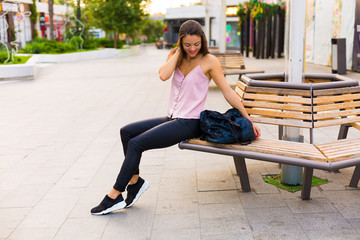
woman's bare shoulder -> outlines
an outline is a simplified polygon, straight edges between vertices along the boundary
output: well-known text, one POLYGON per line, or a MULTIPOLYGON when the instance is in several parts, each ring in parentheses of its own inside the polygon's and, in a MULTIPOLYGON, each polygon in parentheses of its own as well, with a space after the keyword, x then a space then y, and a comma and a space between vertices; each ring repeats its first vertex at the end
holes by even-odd
POLYGON ((216 56, 212 55, 214 54, 209 53, 205 55, 204 60, 209 61, 216 61, 217 60, 216 56))
POLYGON ((208 53, 210 54, 206 54, 203 60, 203 61, 208 68, 212 68, 217 66, 221 64, 220 63, 216 56, 213 56, 215 55, 208 53))

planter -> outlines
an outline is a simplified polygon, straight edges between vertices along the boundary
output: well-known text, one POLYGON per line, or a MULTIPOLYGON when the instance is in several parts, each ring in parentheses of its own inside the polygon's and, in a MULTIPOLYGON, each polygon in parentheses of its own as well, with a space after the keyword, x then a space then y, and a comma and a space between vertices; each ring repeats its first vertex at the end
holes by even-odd
POLYGON ((24 64, 4 65, 0 65, 0 80, 10 79, 34 79, 34 65, 37 63, 57 63, 70 62, 81 61, 96 60, 100 59, 120 57, 133 55, 137 54, 140 50, 140 46, 132 46, 127 49, 105 49, 90 51, 73 53, 59 54, 35 54, 24 64))
POLYGON ((81 52, 70 53, 60 54, 37 54, 38 58, 36 63, 59 63, 68 62, 83 61, 103 59, 108 58, 112 58, 122 56, 126 56, 134 54, 139 50, 139 46, 135 46, 127 49, 104 49, 91 51, 81 52))
POLYGON ((0 65, 0 80, 11 79, 15 79, 13 78, 20 79, 30 79, 34 78, 34 66, 37 60, 37 56, 33 56, 24 64, 4 65, 0 65))

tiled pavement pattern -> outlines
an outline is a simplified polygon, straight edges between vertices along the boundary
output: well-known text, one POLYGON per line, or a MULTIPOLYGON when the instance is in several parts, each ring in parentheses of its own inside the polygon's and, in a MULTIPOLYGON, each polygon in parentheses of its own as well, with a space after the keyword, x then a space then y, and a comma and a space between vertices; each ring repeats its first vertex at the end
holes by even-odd
MULTIPOLYGON (((158 68, 165 60, 169 50, 158 50, 149 46, 130 56, 103 60, 45 65, 37 65, 36 80, 0 81, 0 239, 19 240, 51 239, 58 240, 100 240, 121 239, 134 240, 149 239, 160 240, 201 239, 205 240, 248 239, 360 239, 360 191, 347 189, 353 168, 343 169, 339 174, 315 170, 315 176, 326 178, 333 182, 312 189, 312 200, 303 202, 299 197, 300 193, 287 193, 263 182, 260 174, 279 173, 278 164, 247 160, 252 192, 242 193, 232 159, 228 157, 178 149, 178 146, 145 152, 141 164, 141 175, 150 182, 150 187, 132 208, 104 216, 91 216, 90 209, 99 203, 111 187, 118 172, 123 158, 122 148, 119 136, 119 128, 125 124, 146 118, 164 116, 167 110, 170 82, 161 82, 157 75, 158 68)), ((246 64, 259 66, 269 72, 284 72, 284 59, 262 60, 247 58, 246 64)), ((224 112, 229 107, 218 90, 210 90, 206 108, 224 112)), ((315 142, 337 139, 337 128, 327 128, 316 132, 315 142)), ((328 67, 307 64, 307 72, 331 72, 328 67)), ((263 125, 262 132, 264 137, 276 138, 276 129, 263 125)), ((359 137, 360 133, 350 129, 350 137, 359 137)), ((348 76, 360 79, 359 74, 349 72, 348 76)))

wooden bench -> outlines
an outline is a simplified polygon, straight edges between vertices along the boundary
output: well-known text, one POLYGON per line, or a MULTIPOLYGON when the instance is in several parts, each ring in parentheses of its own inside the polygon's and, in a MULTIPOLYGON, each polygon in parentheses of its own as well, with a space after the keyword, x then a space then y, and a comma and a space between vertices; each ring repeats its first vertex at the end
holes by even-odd
POLYGON ((233 156, 237 173, 240 178, 241 186, 243 191, 250 191, 250 186, 246 166, 245 158, 261 160, 291 165, 304 167, 303 178, 303 186, 301 196, 304 201, 310 199, 311 185, 313 174, 313 169, 319 169, 331 171, 356 165, 349 187, 357 187, 360 176, 360 139, 346 139, 349 127, 354 127, 360 130, 360 88, 357 81, 348 79, 342 76, 329 74, 328 75, 310 74, 305 75, 305 82, 300 84, 284 82, 285 74, 257 74, 255 75, 245 75, 239 80, 235 90, 242 101, 247 111, 251 116, 254 122, 279 126, 279 140, 259 138, 248 145, 232 144, 216 144, 196 139, 180 142, 179 148, 233 156), (338 140, 329 143, 319 144, 314 144, 314 129, 329 126, 339 126, 338 140), (283 140, 283 126, 303 128, 310 131, 308 144, 283 140))
POLYGON ((219 60, 223 69, 224 74, 225 76, 230 75, 238 75, 240 79, 243 74, 245 74, 264 73, 264 71, 257 67, 253 66, 245 66, 245 62, 242 54, 240 53, 233 52, 225 53, 212 52, 212 54, 216 56, 219 60))

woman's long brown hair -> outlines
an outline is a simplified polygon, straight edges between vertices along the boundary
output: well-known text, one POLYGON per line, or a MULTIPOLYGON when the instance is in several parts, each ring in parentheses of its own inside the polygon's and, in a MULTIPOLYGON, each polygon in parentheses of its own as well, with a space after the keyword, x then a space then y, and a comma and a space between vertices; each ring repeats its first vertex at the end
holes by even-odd
POLYGON ((190 35, 195 35, 201 37, 201 48, 199 52, 203 54, 203 56, 204 56, 209 53, 210 53, 208 49, 208 44, 207 39, 204 33, 201 24, 194 20, 187 20, 187 21, 183 23, 180 27, 179 32, 179 37, 177 42, 177 46, 180 48, 181 52, 178 63, 177 62, 178 67, 181 63, 183 58, 186 54, 185 50, 183 48, 182 41, 185 36, 190 35))

